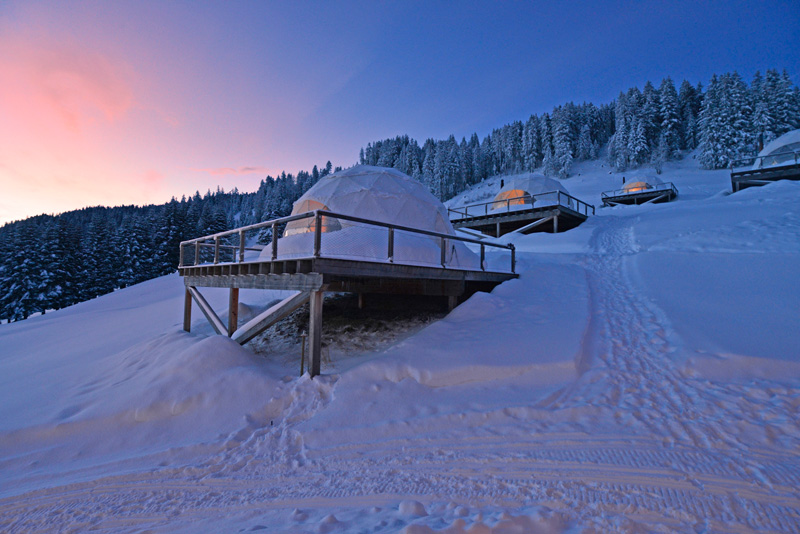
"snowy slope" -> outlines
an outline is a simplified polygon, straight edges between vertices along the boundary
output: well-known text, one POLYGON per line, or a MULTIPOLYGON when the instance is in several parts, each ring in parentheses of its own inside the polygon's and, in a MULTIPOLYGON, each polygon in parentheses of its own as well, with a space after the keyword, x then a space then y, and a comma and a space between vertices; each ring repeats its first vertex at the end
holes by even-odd
MULTIPOLYGON (((517 245, 521 278, 469 299, 445 318, 383 351, 355 357, 337 355, 320 378, 296 377, 296 368, 254 355, 224 338, 211 336, 199 312, 191 335, 180 331, 182 287, 177 276, 164 277, 51 314, 0 327, 0 531, 72 530, 181 532, 260 530, 283 532, 800 532, 800 420, 800 183, 783 182, 731 195, 727 171, 701 171, 690 158, 666 165, 662 180, 675 182, 681 197, 670 204, 602 208, 580 228, 558 235, 503 236, 517 245)), ((623 178, 598 162, 583 162, 564 183, 572 195, 598 205, 601 191, 618 188, 623 178)), ((257 312, 281 294, 243 291, 244 315, 257 312)), ((493 178, 450 204, 490 199, 500 186, 493 178)), ((223 310, 226 294, 218 292, 211 303, 223 310)))

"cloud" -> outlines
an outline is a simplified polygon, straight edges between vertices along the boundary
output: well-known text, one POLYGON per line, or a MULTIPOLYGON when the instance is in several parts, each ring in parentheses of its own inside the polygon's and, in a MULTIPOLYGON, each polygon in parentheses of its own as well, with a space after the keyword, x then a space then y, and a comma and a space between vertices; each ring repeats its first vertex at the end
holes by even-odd
POLYGON ((195 172, 204 172, 214 176, 218 176, 231 175, 238 176, 250 174, 259 174, 261 175, 276 174, 280 171, 261 166, 241 166, 237 168, 230 167, 208 168, 192 168, 191 170, 195 172))
POLYGON ((21 34, 11 31, 0 37, 0 70, 3 84, 0 90, 7 112, 16 115, 18 119, 34 118, 41 128, 61 128, 73 133, 81 132, 87 124, 112 123, 123 118, 135 103, 131 81, 134 77, 132 70, 125 62, 76 43, 67 37, 56 39, 51 36, 21 34))

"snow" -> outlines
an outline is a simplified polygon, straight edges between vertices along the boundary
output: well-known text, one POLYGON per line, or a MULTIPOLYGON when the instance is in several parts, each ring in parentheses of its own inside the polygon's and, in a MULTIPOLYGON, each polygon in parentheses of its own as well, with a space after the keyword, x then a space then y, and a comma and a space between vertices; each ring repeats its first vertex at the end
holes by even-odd
MULTIPOLYGON (((177 533, 202 531, 471 533, 484 532, 800 532, 800 420, 800 182, 780 182, 731 194, 728 171, 702 171, 692 156, 665 164, 661 179, 675 184, 682 196, 668 204, 601 208, 580 227, 561 234, 506 235, 496 241, 516 244, 520 278, 469 298, 441 321, 375 350, 352 355, 336 353, 319 378, 297 377, 297 365, 257 355, 212 331, 195 307, 192 334, 181 332, 183 285, 175 274, 147 282, 65 309, 0 328, 0 531, 140 531, 177 533)), ((600 193, 622 185, 622 174, 597 161, 575 163, 573 176, 564 182, 574 196, 599 204, 600 193)), ((289 293, 241 290, 240 321, 246 321, 289 293)), ((500 188, 498 176, 453 199, 451 206, 492 199, 500 188)), ((224 311, 226 291, 204 290, 213 307, 224 311)))
MULTIPOLYGON (((324 177, 293 204, 292 216, 315 210, 323 210, 364 219, 451 235, 455 233, 444 206, 418 182, 397 170, 363 165, 359 165, 324 177)), ((388 228, 329 217, 322 218, 321 254, 326 257, 374 261, 386 261, 388 257, 388 228)), ((393 250, 395 261, 406 264, 429 266, 441 266, 441 254, 439 238, 407 231, 397 230, 394 237, 393 250)), ((314 252, 313 218, 289 222, 283 236, 278 242, 278 259, 309 258, 314 252)), ((474 269, 479 267, 480 259, 460 242, 451 241, 446 254, 446 264, 452 268, 474 269)), ((261 251, 261 257, 271 257, 271 247, 261 251)))

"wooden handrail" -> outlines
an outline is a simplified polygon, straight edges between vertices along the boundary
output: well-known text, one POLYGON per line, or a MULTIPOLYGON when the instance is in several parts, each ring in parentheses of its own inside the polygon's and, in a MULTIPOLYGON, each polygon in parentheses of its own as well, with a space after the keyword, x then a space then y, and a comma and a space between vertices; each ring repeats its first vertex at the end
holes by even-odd
MULTIPOLYGON (((219 263, 219 249, 228 249, 239 252, 239 262, 243 261, 244 241, 246 232, 268 227, 272 228, 272 251, 271 258, 274 262, 278 257, 278 248, 277 225, 299 220, 314 218, 314 242, 312 256, 316 258, 321 257, 321 243, 323 231, 322 218, 327 217, 368 225, 386 228, 389 232, 389 243, 387 261, 394 262, 394 231, 402 231, 439 238, 441 243, 442 267, 446 268, 446 244, 449 240, 480 245, 482 254, 481 264, 483 263, 484 249, 488 246, 511 251, 511 273, 515 272, 514 244, 506 244, 490 243, 479 240, 461 236, 368 219, 325 210, 316 210, 308 212, 257 223, 227 231, 180 242, 181 251, 179 267, 183 267, 185 256, 182 249, 186 246, 195 246, 195 265, 199 265, 199 247, 215 247, 215 263, 219 263), (221 245, 221 238, 228 236, 238 234, 240 240, 238 245, 221 245)), ((234 260, 236 255, 234 251, 234 260)))
POLYGON ((490 205, 495 205, 505 203, 506 212, 511 211, 511 202, 520 200, 525 204, 530 204, 535 207, 536 197, 556 196, 556 203, 560 206, 569 207, 569 199, 575 202, 579 214, 583 208, 583 212, 588 215, 590 207, 593 215, 595 214, 595 206, 587 203, 569 194, 559 190, 554 190, 546 192, 530 195, 526 194, 521 196, 500 200, 496 200, 480 203, 471 204, 454 208, 448 208, 448 218, 451 212, 462 216, 466 218, 470 216, 469 212, 470 208, 484 207, 483 215, 488 215, 488 209, 490 205), (568 199, 567 203, 562 202, 562 196, 568 199))

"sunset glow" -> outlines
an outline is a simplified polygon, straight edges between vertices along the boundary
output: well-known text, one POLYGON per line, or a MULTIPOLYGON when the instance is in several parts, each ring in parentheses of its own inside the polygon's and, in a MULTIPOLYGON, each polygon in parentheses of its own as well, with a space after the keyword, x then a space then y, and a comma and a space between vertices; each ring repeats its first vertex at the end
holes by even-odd
POLYGON ((267 174, 294 173, 328 162, 346 167, 356 162, 360 148, 378 139, 407 133, 418 140, 487 134, 500 125, 569 101, 610 102, 618 89, 670 74, 705 83, 715 71, 738 67, 747 75, 773 65, 788 69, 794 77, 800 66, 785 44, 798 38, 798 12, 790 7, 763 9, 745 2, 727 11, 694 9, 677 10, 610 8, 586 18, 595 7, 578 3, 562 6, 483 4, 460 10, 418 1, 378 7, 368 3, 267 3, 205 4, 170 2, 36 2, 13 0, 0 3, 0 223, 43 213, 55 213, 87 206, 154 203, 215 188, 253 190, 267 174), (750 27, 769 27, 774 30, 742 40, 742 20, 750 27), (707 29, 688 40, 686 31, 693 24, 707 29), (698 55, 691 48, 701 45, 711 53, 698 55))

